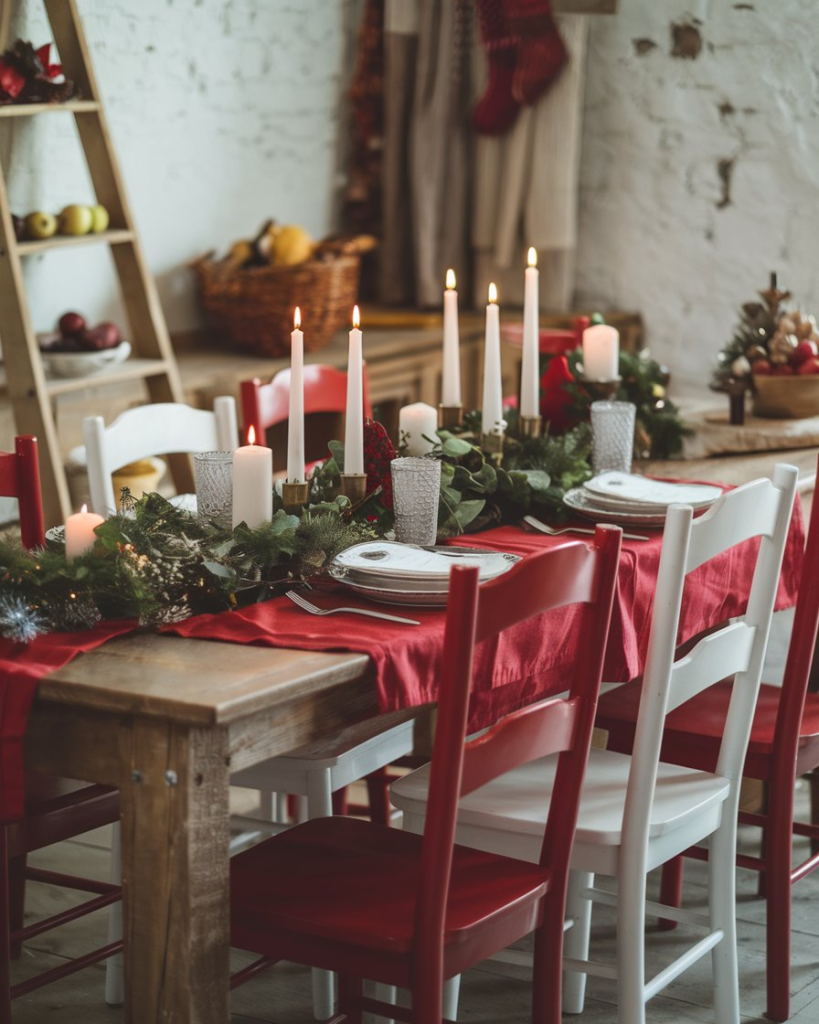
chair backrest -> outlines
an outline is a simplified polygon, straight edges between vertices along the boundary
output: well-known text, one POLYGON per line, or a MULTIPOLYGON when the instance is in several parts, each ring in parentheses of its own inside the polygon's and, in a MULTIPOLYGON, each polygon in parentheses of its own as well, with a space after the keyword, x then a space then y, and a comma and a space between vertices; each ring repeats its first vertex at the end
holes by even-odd
POLYGON ((796 763, 797 746, 819 627, 819 498, 814 496, 811 511, 791 636, 783 678, 774 736, 774 756, 777 762, 777 774, 793 775, 796 763))
POLYGON ((460 565, 451 570, 443 657, 439 679, 439 703, 422 852, 421 883, 415 930, 420 976, 433 977, 435 957, 440 956, 459 798, 516 766, 553 753, 559 753, 558 772, 543 840, 540 863, 552 873, 552 897, 563 907, 569 859, 586 760, 588 755, 619 562, 621 531, 613 527, 598 527, 592 543, 572 542, 525 560, 510 572, 478 588, 478 570, 460 565), (489 640, 519 622, 567 604, 581 604, 580 645, 568 696, 545 699, 512 713, 477 738, 465 743, 474 645, 489 640))
POLYGON ((86 417, 82 424, 92 509, 99 514, 107 515, 116 511, 117 506, 111 475, 117 469, 132 462, 152 456, 177 453, 192 453, 214 450, 234 450, 238 443, 238 435, 235 400, 229 396, 215 398, 213 411, 200 410, 180 403, 160 403, 141 406, 125 411, 107 428, 101 416, 86 417))
POLYGON ((735 680, 715 772, 731 781, 730 790, 722 813, 736 819, 742 768, 749 740, 798 475, 795 467, 779 464, 775 469, 773 481, 763 478, 723 494, 705 514, 695 520, 690 506, 671 506, 666 519, 650 635, 628 785, 623 835, 624 859, 633 866, 646 857, 650 819, 665 716, 698 693, 731 675, 735 680), (702 638, 691 651, 674 660, 686 576, 717 555, 755 536, 760 539, 746 613, 702 638))
POLYGON ((41 547, 45 544, 43 511, 41 492, 37 438, 28 434, 15 437, 15 452, 0 452, 0 496, 17 498, 19 506, 19 514, 22 544, 28 549, 41 547))
MULTIPOLYGON (((267 429, 288 420, 289 411, 290 369, 283 369, 276 374, 270 382, 264 384, 257 378, 241 382, 240 389, 243 426, 245 435, 250 425, 254 427, 257 438, 264 438, 267 429)), ((303 372, 305 415, 320 413, 344 413, 346 406, 347 373, 330 366, 319 364, 305 365, 303 372)), ((364 415, 371 417, 372 411, 368 396, 366 365, 363 372, 363 401, 364 415)))

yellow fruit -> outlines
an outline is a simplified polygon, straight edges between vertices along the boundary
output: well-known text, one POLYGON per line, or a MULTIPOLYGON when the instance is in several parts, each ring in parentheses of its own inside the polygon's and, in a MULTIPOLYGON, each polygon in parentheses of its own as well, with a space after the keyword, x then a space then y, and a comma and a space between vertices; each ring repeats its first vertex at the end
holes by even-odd
POLYGON ((313 240, 307 232, 299 226, 287 225, 279 229, 275 237, 273 252, 273 262, 278 265, 288 266, 303 262, 311 256, 314 248, 313 240))
POLYGON ((58 218, 59 233, 67 235, 83 235, 89 233, 92 229, 94 220, 91 208, 85 205, 77 204, 71 204, 63 209, 58 218))
POLYGON ((96 204, 90 208, 92 217, 92 225, 91 229, 93 233, 100 233, 106 231, 110 222, 110 217, 106 208, 100 204, 96 204))
POLYGON ((150 459, 146 458, 126 465, 117 470, 118 475, 139 475, 155 472, 155 463, 150 459))
POLYGON ((25 233, 27 237, 35 239, 43 239, 53 236, 57 230, 57 219, 51 214, 40 211, 36 211, 25 217, 25 233))
POLYGON ((226 258, 229 263, 239 266, 243 265, 251 260, 254 252, 252 243, 246 240, 240 240, 232 244, 226 258))

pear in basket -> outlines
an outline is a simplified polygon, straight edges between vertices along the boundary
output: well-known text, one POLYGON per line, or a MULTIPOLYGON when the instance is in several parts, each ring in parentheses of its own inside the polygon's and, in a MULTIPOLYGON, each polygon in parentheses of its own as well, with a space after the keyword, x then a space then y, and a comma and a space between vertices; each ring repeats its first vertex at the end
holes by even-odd
POLYGON ((296 225, 286 225, 277 229, 274 239, 272 262, 279 266, 292 266, 303 262, 310 258, 315 247, 311 236, 302 228, 296 225))

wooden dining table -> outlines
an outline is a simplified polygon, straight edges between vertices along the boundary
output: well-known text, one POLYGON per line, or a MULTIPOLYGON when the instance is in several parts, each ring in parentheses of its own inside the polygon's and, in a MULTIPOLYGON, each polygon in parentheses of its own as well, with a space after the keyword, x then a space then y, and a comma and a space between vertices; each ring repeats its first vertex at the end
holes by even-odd
MULTIPOLYGON (((118 787, 122 795, 123 883, 125 914, 126 1020, 137 1024, 225 1024, 229 1019, 228 984, 229 926, 228 889, 229 775, 264 759, 321 739, 377 714, 371 662, 365 654, 318 652, 248 646, 155 634, 131 634, 84 654, 42 680, 26 736, 26 767, 118 787)), ((770 470, 774 461, 793 461, 807 476, 815 467, 814 452, 703 461, 695 466, 679 463, 647 466, 657 475, 741 482, 770 470)))

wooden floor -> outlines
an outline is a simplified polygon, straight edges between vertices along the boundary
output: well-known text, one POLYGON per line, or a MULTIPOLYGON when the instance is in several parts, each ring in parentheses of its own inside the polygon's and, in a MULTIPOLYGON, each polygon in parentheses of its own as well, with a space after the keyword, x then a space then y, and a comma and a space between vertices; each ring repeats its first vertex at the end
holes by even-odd
MULTIPOLYGON (((121 1009, 106 1007, 103 1000, 104 978, 102 967, 95 967, 15 1002, 14 1024, 119 1024, 124 1018, 121 1009)), ((309 1024, 311 1020, 309 974, 302 966, 281 965, 233 994, 232 1024, 275 1022, 279 1024, 309 1024)), ((795 886, 792 970, 792 1021, 796 1024, 815 1024, 819 1019, 819 872, 795 886)), ((765 1005, 764 979, 765 969, 764 904, 755 897, 755 877, 747 871, 738 871, 738 924, 742 1022, 762 1022, 765 1005)), ((459 1019, 470 1024, 523 1024, 530 1020, 529 987, 525 981, 499 976, 486 964, 464 977, 459 1019)), ((710 958, 706 958, 649 1004, 649 1024, 681 1024, 712 1021, 710 958)), ((105 912, 33 940, 14 969, 15 981, 59 962, 105 941, 105 912)), ((103 830, 40 853, 32 861, 42 866, 105 877, 108 869, 107 834, 103 830)), ((586 1011, 582 1019, 587 1024, 612 1024, 616 1019, 614 983, 590 978, 586 1011)), ((673 959, 686 931, 661 933, 650 927, 647 958, 651 967, 673 959)), ((73 896, 32 883, 27 907, 29 920, 67 905, 73 896)), ((595 957, 605 959, 613 953, 613 930, 611 910, 597 909, 595 957)), ((704 865, 689 863, 686 879, 686 900, 691 906, 704 903, 704 865)), ((750 850, 755 838, 750 828, 741 835, 741 844, 750 850)), ((799 805, 806 806, 806 792, 799 788, 799 805)), ((233 966, 247 962, 237 952, 233 966)))

